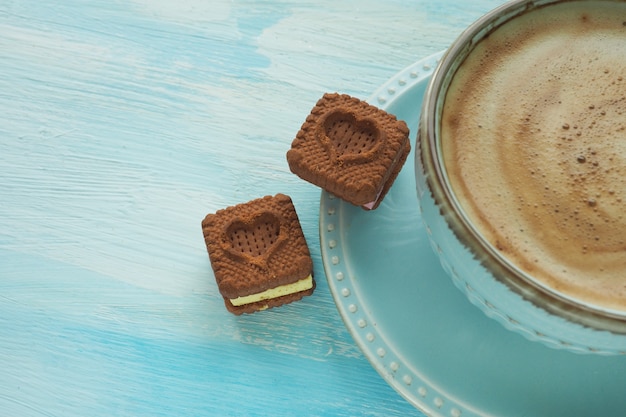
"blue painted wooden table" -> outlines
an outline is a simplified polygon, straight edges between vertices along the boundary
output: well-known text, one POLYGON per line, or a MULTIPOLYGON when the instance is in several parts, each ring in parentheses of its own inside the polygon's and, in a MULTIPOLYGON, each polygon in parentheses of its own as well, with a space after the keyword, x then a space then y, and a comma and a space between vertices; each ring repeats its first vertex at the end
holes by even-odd
POLYGON ((324 92, 341 91, 364 99, 396 72, 419 59, 446 48, 467 24, 502 2, 497 0, 457 1, 262 1, 200 0, 64 1, 2 0, 0 9, 0 416, 291 416, 423 416, 378 375, 353 341, 337 311, 324 276, 318 236, 319 189, 290 174, 284 154, 311 107, 324 92), (312 253, 317 283, 316 293, 295 304, 238 318, 227 312, 218 293, 199 225, 206 213, 278 191, 292 196, 312 253))

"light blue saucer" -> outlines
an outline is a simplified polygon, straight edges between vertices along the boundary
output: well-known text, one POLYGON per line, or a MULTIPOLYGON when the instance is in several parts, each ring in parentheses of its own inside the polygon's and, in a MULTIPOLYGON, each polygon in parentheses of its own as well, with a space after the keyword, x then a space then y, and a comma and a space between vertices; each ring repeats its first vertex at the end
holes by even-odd
MULTIPOLYGON (((472 305, 445 274, 430 246, 419 215, 412 159, 411 155, 379 209, 368 212, 323 192, 320 209, 320 240, 325 271, 330 289, 342 318, 354 339, 374 367, 389 384, 417 408, 434 417, 506 416, 555 417, 626 416, 626 357, 582 355, 549 348, 507 330, 472 305)), ((420 61, 400 72, 377 90, 368 101, 406 121, 412 132, 413 153, 421 101, 431 74, 441 53, 420 61)))

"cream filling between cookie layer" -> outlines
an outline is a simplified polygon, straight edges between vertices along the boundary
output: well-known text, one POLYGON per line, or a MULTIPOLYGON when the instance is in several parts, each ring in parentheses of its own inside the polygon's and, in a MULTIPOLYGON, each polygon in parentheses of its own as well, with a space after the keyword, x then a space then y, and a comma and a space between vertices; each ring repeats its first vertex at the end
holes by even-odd
POLYGON ((290 284, 280 286, 266 290, 262 292, 232 299, 229 300, 233 306, 239 306, 265 300, 267 300, 311 289, 313 285, 313 279, 311 274, 308 277, 290 284))
POLYGON ((383 185, 377 194, 375 200, 372 201, 363 205, 363 207, 369 210, 371 210, 373 207, 378 201, 382 193, 382 189, 384 188, 384 185, 383 185))

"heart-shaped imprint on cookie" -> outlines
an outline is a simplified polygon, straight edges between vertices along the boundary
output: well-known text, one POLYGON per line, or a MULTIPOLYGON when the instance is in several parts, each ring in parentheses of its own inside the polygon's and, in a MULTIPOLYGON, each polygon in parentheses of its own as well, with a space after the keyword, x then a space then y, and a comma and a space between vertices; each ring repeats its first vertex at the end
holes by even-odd
POLYGON ((380 146, 382 133, 375 121, 368 119, 358 119, 350 113, 341 110, 337 110, 326 116, 323 125, 323 141, 333 157, 343 162, 363 162, 372 159, 380 146))
POLYGON ((280 220, 275 214, 268 212, 264 212, 255 216, 248 221, 238 219, 230 223, 226 229, 226 238, 228 241, 228 251, 238 257, 243 257, 249 261, 262 266, 266 264, 267 260, 278 247, 281 240, 282 242, 280 220))

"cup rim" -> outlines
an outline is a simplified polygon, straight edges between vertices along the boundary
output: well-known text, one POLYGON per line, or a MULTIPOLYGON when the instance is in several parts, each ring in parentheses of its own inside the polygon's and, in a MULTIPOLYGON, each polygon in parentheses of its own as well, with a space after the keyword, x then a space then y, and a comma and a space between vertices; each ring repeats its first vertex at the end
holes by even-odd
MULTIPOLYGON (((495 279, 501 282, 533 304, 549 312, 585 326, 626 335, 626 311, 620 311, 593 305, 558 292, 552 288, 536 280, 505 257, 472 225, 452 190, 443 165, 438 139, 442 106, 450 82, 458 68, 480 40, 516 16, 553 4, 574 1, 595 1, 593 0, 513 0, 498 7, 479 18, 464 31, 445 52, 434 71, 425 93, 422 107, 418 137, 420 158, 425 171, 426 181, 435 201, 455 235, 491 273, 495 279)), ((616 2, 620 0, 608 0, 616 2)))

